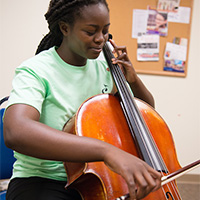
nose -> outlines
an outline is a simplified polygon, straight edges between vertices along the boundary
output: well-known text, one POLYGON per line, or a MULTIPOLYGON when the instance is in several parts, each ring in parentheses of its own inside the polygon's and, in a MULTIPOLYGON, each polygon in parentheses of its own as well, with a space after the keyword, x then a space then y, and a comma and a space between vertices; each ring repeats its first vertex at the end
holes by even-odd
POLYGON ((95 43, 101 44, 102 43, 105 41, 105 36, 102 32, 100 33, 101 32, 97 33, 94 39, 95 43))

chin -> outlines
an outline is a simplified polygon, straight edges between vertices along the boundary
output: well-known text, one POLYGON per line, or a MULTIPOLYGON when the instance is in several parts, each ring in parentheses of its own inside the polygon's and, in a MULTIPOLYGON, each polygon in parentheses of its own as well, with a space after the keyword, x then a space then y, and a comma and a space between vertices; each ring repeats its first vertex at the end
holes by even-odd
POLYGON ((97 59, 98 58, 100 54, 95 54, 88 56, 88 59, 97 59))

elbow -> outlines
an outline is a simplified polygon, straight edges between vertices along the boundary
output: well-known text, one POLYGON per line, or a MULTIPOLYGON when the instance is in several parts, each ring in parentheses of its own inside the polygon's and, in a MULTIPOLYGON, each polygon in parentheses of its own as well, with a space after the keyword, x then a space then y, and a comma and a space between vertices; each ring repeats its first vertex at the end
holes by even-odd
MULTIPOLYGON (((152 107, 155 109, 155 101, 153 96, 150 92, 149 95, 148 99, 146 99, 146 103, 147 103, 152 107)), ((145 101, 145 100, 144 99, 144 101, 145 101)))
POLYGON ((152 95, 152 100, 150 105, 155 109, 155 101, 152 95))
POLYGON ((6 147, 7 147, 14 150, 16 145, 16 137, 15 135, 9 127, 4 123, 3 128, 4 144, 5 142, 6 147))

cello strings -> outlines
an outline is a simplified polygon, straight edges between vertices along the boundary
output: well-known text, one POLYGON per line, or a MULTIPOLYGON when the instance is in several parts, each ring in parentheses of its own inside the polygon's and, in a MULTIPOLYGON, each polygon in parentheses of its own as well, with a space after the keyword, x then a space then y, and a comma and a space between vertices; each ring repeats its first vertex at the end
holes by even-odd
MULTIPOLYGON (((144 122, 139 114, 139 112, 136 108, 137 106, 132 104, 134 104, 134 103, 132 94, 131 94, 129 89, 127 87, 125 78, 121 70, 118 65, 113 65, 111 62, 110 64, 111 70, 115 80, 117 87, 120 92, 122 100, 123 103, 126 108, 126 114, 128 117, 129 125, 132 125, 134 120, 134 125, 137 126, 138 134, 140 135, 140 139, 142 139, 142 145, 140 141, 140 145, 144 146, 143 151, 146 149, 146 153, 150 156, 147 157, 150 158, 152 167, 156 168, 152 158, 150 152, 147 147, 148 146, 145 142, 145 140, 142 136, 141 131, 141 127, 138 122, 140 118, 140 120, 144 128, 144 122)), ((109 47, 107 45, 106 48, 106 53, 110 54, 110 57, 114 57, 114 56, 109 49, 108 51, 109 47)), ((132 133, 135 132, 132 130, 134 130, 132 126, 131 127, 132 133)), ((153 143, 151 142, 153 141, 148 139, 152 145, 153 143)), ((146 129, 145 131, 147 131, 147 126, 146 129)), ((109 61, 111 60, 109 59, 108 59, 109 61)), ((163 169, 165 169, 164 166, 163 169)), ((154 148, 155 150, 155 145, 154 148)), ((144 156, 144 152, 143 153, 144 156)))
MULTIPOLYGON (((122 74, 120 68, 118 67, 116 67, 117 75, 120 81, 122 86, 124 85, 124 80, 122 80, 124 79, 120 80, 122 76, 120 75, 122 74)), ((168 183, 170 184, 173 189, 174 192, 177 198, 175 199, 179 198, 179 196, 175 188, 176 188, 175 185, 175 183, 173 182, 168 183)), ((167 172, 168 171, 169 171, 166 166, 165 164, 164 166, 164 161, 160 158, 162 158, 159 152, 158 156, 159 154, 160 160, 161 160, 163 165, 167 172)), ((167 193, 172 195, 172 191, 168 184, 166 186, 170 192, 167 193)), ((163 189, 162 187, 163 195, 164 193, 166 200, 167 198, 166 194, 168 194, 164 191, 164 187, 163 189)), ((129 93, 126 93, 127 99, 130 99, 129 97, 129 93)), ((161 170, 161 173, 164 177, 164 174, 161 170)), ((153 145, 156 145, 154 144, 156 143, 152 142, 153 145)), ((126 87, 124 87, 125 89, 126 89, 126 87)), ((156 150, 158 149, 156 148, 155 148, 156 150)), ((127 90, 125 90, 123 90, 125 91, 127 90)), ((132 100, 132 97, 131 99, 132 100)), ((130 100, 129 101, 130 103, 130 100)), ((150 138, 151 140, 151 137, 150 138)))
MULTIPOLYGON (((128 116, 130 116, 131 113, 132 118, 135 118, 135 115, 133 114, 134 106, 129 106, 132 105, 134 102, 132 96, 128 88, 127 87, 125 78, 121 70, 118 65, 113 65, 110 61, 109 65, 111 69, 110 69, 112 73, 114 79, 118 89, 122 93, 119 93, 124 95, 121 95, 122 100, 125 104, 125 107, 128 108, 129 113, 126 113, 128 116), (115 80, 118 79, 118 81, 115 80), (125 97, 127 98, 124 98, 125 97)), ((160 158, 162 158, 160 154, 161 153, 157 153, 157 154, 162 162, 161 163, 164 169, 167 169, 166 171, 168 171, 166 165, 164 165, 164 161, 160 158)), ((151 140, 151 144, 154 146, 154 150, 158 150, 155 146, 155 144, 149 134, 148 133, 149 137, 147 138, 151 140)), ((112 53, 110 51, 108 46, 108 49, 106 45, 105 45, 106 47, 105 48, 107 52, 108 53, 110 54, 110 58, 114 57, 112 53)), ((171 183, 172 188, 175 188, 175 184, 173 182, 173 184, 171 183)), ((129 117, 128 118, 129 122, 129 126, 131 124, 130 121, 130 117, 129 117)), ((171 188, 167 185, 168 190, 171 191, 171 188)), ((143 139, 143 143, 145 144, 145 139, 142 137, 141 138, 143 139)), ((139 114, 138 110, 136 110, 137 115, 139 114)), ((165 193, 163 187, 162 189, 163 193, 165 193)), ((164 174, 161 169, 162 176, 164 174)), ((154 167, 154 163, 152 163, 154 167)), ((140 114, 139 117, 141 118, 140 114)), ((147 147, 146 150, 148 151, 147 147)), ((177 193, 176 196, 178 197, 177 193)), ((139 133, 141 136, 142 136, 141 134, 139 133)), ((151 155, 150 152, 149 155, 151 155)), ((136 124, 138 124, 137 122, 136 124)), ((108 60, 109 62, 109 59, 108 60)), ((135 120, 136 122, 136 119, 135 120)))
MULTIPOLYGON (((125 78, 121 70, 118 66, 114 66, 113 72, 115 72, 114 76, 118 77, 119 82, 121 85, 122 86, 118 88, 123 88, 121 90, 124 95, 121 95, 125 97, 126 97, 124 101, 125 102, 125 106, 128 107, 128 111, 130 112, 129 117, 130 115, 129 120, 134 119, 136 125, 138 125, 137 127, 140 132, 139 132, 140 136, 143 140, 143 146, 145 146, 146 152, 150 152, 147 147, 148 145, 144 142, 146 141, 143 136, 142 138, 141 130, 141 126, 139 126, 139 123, 137 119, 140 119, 144 127, 144 121, 142 121, 142 117, 139 115, 140 113, 137 109, 136 110, 137 106, 133 106, 134 103, 133 98, 128 88, 127 87, 125 78)), ((152 147, 152 143, 153 144, 152 140, 150 141, 150 138, 147 138, 150 142, 152 147)), ((145 127, 145 131, 147 132, 147 127, 145 127)), ((155 146, 153 147, 154 151, 156 150, 155 146)), ((149 157, 152 154, 148 153, 149 157)), ((163 164, 163 169, 165 169, 163 164)), ((153 161, 150 162, 153 164, 153 161)), ((155 165, 154 166, 155 168, 155 165)))
MULTIPOLYGON (((136 122, 137 120, 138 119, 134 116, 137 115, 138 115, 138 117, 142 122, 143 125, 147 125, 142 120, 143 118, 139 115, 140 113, 137 109, 136 111, 137 106, 131 106, 134 102, 134 101, 129 89, 127 89, 126 81, 124 76, 121 70, 118 66, 111 64, 113 75, 118 78, 119 81, 116 82, 121 84, 120 87, 117 88, 120 90, 121 89, 122 96, 121 98, 126 97, 123 102, 125 102, 125 105, 129 113, 126 114, 129 116, 128 119, 130 122, 132 118, 134 120, 136 125, 140 124, 136 122), (135 113, 132 112, 134 111, 135 113)), ((148 138, 148 139, 153 147, 155 153, 155 149, 157 151, 156 153, 157 157, 158 157, 163 169, 166 171, 168 171, 165 164, 164 163, 160 154, 160 152, 158 152, 158 149, 153 140, 151 136, 150 138, 150 134, 147 134, 148 138)), ((143 138, 141 133, 139 131, 140 136, 143 140, 143 147, 144 145, 146 140, 143 138)), ((148 153, 149 151, 148 155, 151 155, 151 154, 146 145, 145 149, 148 153)), ((108 53, 111 54, 110 57, 114 57, 110 50, 107 50, 108 53)), ((146 132, 150 132, 149 131, 146 126, 146 132)), ((140 130, 138 126, 137 125, 138 130, 140 130)), ((155 165, 152 166, 155 168, 155 165)), ((106 46, 108 49, 110 48, 106 46)), ((128 123, 131 124, 131 122, 128 123)), ((152 162, 151 162, 152 164, 154 163, 152 162)), ((150 157, 152 156, 148 156, 150 157)), ((133 128, 132 129, 133 131, 133 128)))
MULTIPOLYGON (((118 71, 117 73, 121 84, 123 88, 123 85, 124 87, 123 80, 121 80, 121 76, 119 76, 120 74, 120 70, 119 72, 118 69, 121 70, 117 67, 116 71, 118 71)), ((164 188, 162 188, 163 196, 164 194, 165 199, 167 199, 166 195, 165 194, 164 188)), ((126 199, 126 196, 124 196, 119 199, 126 199)), ((126 93, 127 99, 128 99, 129 94, 126 93)), ((126 91, 125 89, 124 91, 126 91)), ((129 103, 128 105, 130 105, 129 103)), ((131 110, 132 110, 132 109, 131 108, 131 110)))

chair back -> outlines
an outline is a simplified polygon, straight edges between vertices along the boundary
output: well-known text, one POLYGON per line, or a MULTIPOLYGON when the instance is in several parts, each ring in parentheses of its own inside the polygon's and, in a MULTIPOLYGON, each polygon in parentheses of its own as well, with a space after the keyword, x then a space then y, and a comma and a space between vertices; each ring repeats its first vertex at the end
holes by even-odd
MULTIPOLYGON (((13 164, 15 160, 14 156, 13 155, 13 150, 10 149, 5 146, 3 134, 3 120, 2 120, 5 109, 6 108, 1 108, 0 111, 0 179, 9 179, 11 177, 12 173, 13 164)), ((8 97, 6 97, 0 100, 0 107, 3 102, 7 101, 8 97)))

